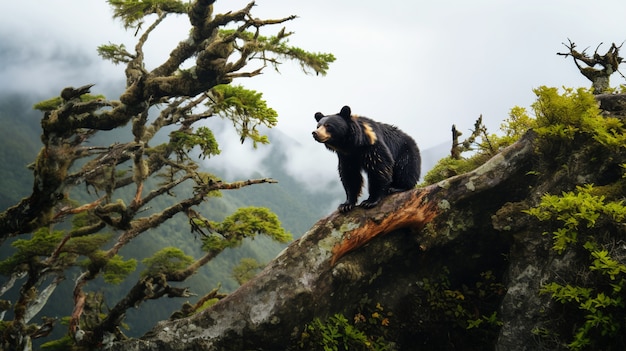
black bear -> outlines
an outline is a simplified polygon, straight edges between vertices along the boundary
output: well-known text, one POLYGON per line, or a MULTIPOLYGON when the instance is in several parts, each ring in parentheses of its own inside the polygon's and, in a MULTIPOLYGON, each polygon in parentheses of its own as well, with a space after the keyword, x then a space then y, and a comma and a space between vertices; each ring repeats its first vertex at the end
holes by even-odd
POLYGON ((369 198, 363 201, 359 206, 366 208, 371 208, 377 205, 384 196, 394 192, 405 191, 414 188, 420 177, 421 159, 418 147, 412 138, 394 126, 378 122, 365 117, 352 115, 350 107, 344 106, 338 114, 324 116, 320 111, 315 114, 317 129, 312 132, 314 140, 324 144, 328 149, 337 153, 339 175, 348 199, 337 208, 341 213, 353 210, 361 191, 364 182, 360 171, 364 170, 368 177, 369 187, 369 198))

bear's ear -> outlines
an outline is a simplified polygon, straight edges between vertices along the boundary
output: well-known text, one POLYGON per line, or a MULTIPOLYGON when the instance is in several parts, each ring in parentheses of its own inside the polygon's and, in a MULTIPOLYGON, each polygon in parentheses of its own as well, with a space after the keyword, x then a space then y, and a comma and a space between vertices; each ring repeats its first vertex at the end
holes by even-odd
POLYGON ((316 114, 315 112, 315 116, 314 114, 316 121, 320 122, 318 121, 324 117, 324 116, 321 112, 317 112, 316 114))
POLYGON ((339 115, 345 119, 350 119, 351 117, 351 110, 349 106, 344 106, 341 110, 339 114, 339 115))

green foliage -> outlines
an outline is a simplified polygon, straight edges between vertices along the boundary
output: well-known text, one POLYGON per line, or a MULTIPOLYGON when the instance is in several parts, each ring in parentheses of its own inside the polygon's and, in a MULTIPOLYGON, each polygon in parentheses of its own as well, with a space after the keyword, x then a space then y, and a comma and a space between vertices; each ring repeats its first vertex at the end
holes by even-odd
POLYGON ((15 240, 11 245, 17 250, 13 255, 0 261, 0 274, 9 275, 15 271, 16 267, 22 264, 27 264, 36 263, 39 259, 47 257, 51 254, 58 243, 64 235, 64 231, 51 231, 46 228, 40 228, 32 234, 31 239, 21 239, 15 240))
POLYGON ((552 140, 571 141, 577 136, 589 136, 602 146, 615 149, 626 147, 626 136, 623 123, 618 118, 602 116, 595 97, 588 89, 580 88, 575 90, 570 88, 564 88, 564 92, 560 94, 558 89, 543 86, 533 90, 539 99, 532 105, 536 115, 537 123, 536 132, 545 138, 552 140))
POLYGON ((374 312, 365 314, 357 313, 351 323, 343 314, 336 314, 323 321, 319 318, 316 318, 306 326, 298 344, 301 349, 312 350, 334 351, 345 350, 390 350, 390 344, 384 339, 385 329, 390 323, 388 315, 384 314, 382 305, 377 304, 374 312))
POLYGON ((98 54, 103 58, 112 62, 115 64, 126 63, 130 62, 135 56, 127 51, 124 44, 116 44, 110 43, 106 45, 100 45, 97 49, 98 54))
POLYGON ((226 218, 218 227, 218 231, 237 235, 250 236, 254 234, 261 233, 281 243, 286 243, 293 240, 292 236, 282 228, 277 216, 267 208, 261 207, 244 207, 238 209, 234 214, 226 218))
POLYGON ((119 284, 131 273, 136 269, 137 260, 132 258, 128 260, 124 261, 122 256, 116 254, 114 257, 107 261, 106 265, 104 268, 104 282, 111 284, 119 284))
POLYGON ((542 86, 534 90, 538 100, 532 105, 535 112, 538 126, 537 130, 541 135, 561 138, 572 139, 577 131, 579 131, 584 125, 584 121, 590 118, 595 118, 600 112, 593 94, 583 87, 576 90, 567 87, 561 95, 558 88, 542 86))
POLYGON ((151 257, 143 259, 142 263, 146 266, 146 270, 141 273, 142 277, 159 274, 165 274, 172 273, 185 268, 194 262, 194 258, 186 254, 180 249, 173 247, 166 247, 157 252, 151 257))
POLYGON ((590 250, 593 261, 590 267, 590 271, 597 271, 605 275, 608 275, 610 279, 614 281, 620 276, 626 272, 626 266, 620 262, 612 258, 607 250, 600 250, 595 248, 596 245, 588 246, 592 244, 589 242, 584 246, 590 250))
POLYGON ((245 237, 253 238, 258 234, 263 234, 278 242, 285 243, 293 240, 291 234, 283 229, 277 216, 267 208, 263 207, 243 207, 224 219, 221 223, 213 222, 209 222, 213 233, 203 238, 203 250, 208 251, 220 251, 227 247, 236 247, 240 245, 245 237))
POLYGON ((88 256, 97 250, 111 239, 113 235, 109 233, 97 233, 85 237, 81 237, 71 238, 64 246, 62 250, 64 252, 74 253, 79 255, 88 256))
POLYGON ((586 271, 579 273, 584 278, 570 282, 550 282, 541 287, 541 293, 550 294, 554 300, 573 307, 571 321, 579 321, 568 347, 573 350, 596 349, 609 349, 613 339, 624 333, 626 326, 623 316, 626 311, 624 300, 624 294, 626 287, 626 253, 615 245, 600 244, 597 238, 619 232, 626 216, 626 206, 621 202, 606 202, 604 196, 593 195, 594 188, 590 185, 577 187, 575 192, 563 192, 561 196, 545 195, 538 206, 526 211, 541 221, 553 221, 557 227, 553 232, 553 249, 560 254, 568 250, 586 249, 590 262, 586 271))
POLYGON ((239 264, 232 268, 232 275, 235 280, 241 285, 242 285, 256 275, 264 265, 260 263, 254 258, 242 258, 239 264))
POLYGON ((188 7, 187 3, 175 0, 107 0, 114 10, 114 14, 113 17, 122 20, 126 29, 137 26, 142 23, 143 18, 151 14, 159 14, 163 12, 175 13, 182 14, 187 12, 188 7))
POLYGON ((620 263, 608 256, 608 251, 604 250, 597 251, 591 250, 590 254, 594 259, 590 270, 598 272, 602 275, 608 275, 613 283, 604 282, 604 284, 600 282, 586 286, 563 284, 552 282, 543 286, 540 292, 550 294, 553 299, 563 304, 570 304, 577 307, 577 313, 583 313, 581 326, 577 328, 568 346, 571 350, 602 349, 611 343, 611 339, 624 332, 624 321, 623 316, 626 311, 624 303, 624 290, 626 286, 626 265, 620 263))
MULTIPOLYGON (((289 59, 297 61, 304 72, 308 74, 310 69, 317 74, 326 75, 329 68, 329 64, 336 60, 333 54, 325 53, 315 53, 309 52, 297 47, 289 46, 286 38, 293 33, 285 33, 283 29, 279 34, 280 35, 267 37, 251 32, 237 32, 234 30, 221 30, 220 35, 225 36, 236 35, 247 42, 247 50, 260 53, 271 52, 277 55, 279 59, 289 59)), ((279 60, 272 59, 265 62, 272 64, 274 68, 278 71, 279 60)))
POLYGON ((509 117, 500 125, 500 130, 505 134, 495 139, 498 144, 500 149, 512 144, 527 132, 527 131, 536 127, 536 119, 529 116, 527 111, 525 108, 516 106, 511 109, 509 113, 509 117))
POLYGON ((329 67, 329 63, 336 61, 334 55, 327 53, 322 53, 318 52, 316 53, 308 52, 302 49, 285 45, 282 45, 273 51, 286 57, 296 59, 305 73, 309 73, 308 69, 310 68, 318 74, 326 75, 329 67))
POLYGON ((45 350, 56 351, 61 351, 72 350, 75 345, 75 341, 68 334, 59 339, 46 342, 41 345, 41 349, 45 350))
POLYGON ((317 345, 320 349, 325 351, 350 350, 362 349, 367 347, 367 336, 349 323, 346 317, 340 314, 336 314, 333 316, 329 317, 327 321, 323 322, 318 318, 314 319, 312 323, 306 327, 307 333, 306 337, 311 337, 317 340, 317 345))
POLYGON ((199 157, 204 159, 213 155, 218 155, 220 152, 217 142, 211 130, 206 127, 198 127, 195 132, 189 130, 185 131, 177 130, 170 133, 170 135, 174 148, 185 153, 190 152, 195 147, 199 147, 201 151, 199 157))
POLYGON ((260 134, 257 127, 261 125, 271 128, 277 124, 277 115, 276 111, 269 107, 262 97, 262 93, 247 89, 239 85, 218 85, 212 89, 213 100, 210 106, 215 113, 230 120, 241 138, 242 143, 247 137, 251 139, 255 148, 258 143, 268 144, 269 141, 266 136, 260 134))
POLYGON ((553 249, 559 253, 562 253, 571 244, 577 243, 579 238, 581 229, 586 228, 593 228, 596 224, 601 216, 605 219, 612 221, 619 222, 623 221, 626 216, 626 207, 620 202, 611 202, 605 203, 605 197, 593 195, 594 188, 590 185, 576 187, 578 191, 568 192, 563 192, 561 196, 547 194, 543 196, 539 205, 526 211, 525 212, 535 217, 541 221, 556 220, 561 224, 557 229, 552 232, 554 241, 553 249))

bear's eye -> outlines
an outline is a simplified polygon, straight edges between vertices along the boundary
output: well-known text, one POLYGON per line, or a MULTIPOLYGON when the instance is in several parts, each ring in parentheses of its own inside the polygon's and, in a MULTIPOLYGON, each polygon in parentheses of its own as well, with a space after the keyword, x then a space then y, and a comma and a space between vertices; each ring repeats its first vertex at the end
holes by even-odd
POLYGON ((328 131, 332 130, 333 127, 331 125, 325 124, 324 125, 325 129, 328 131))

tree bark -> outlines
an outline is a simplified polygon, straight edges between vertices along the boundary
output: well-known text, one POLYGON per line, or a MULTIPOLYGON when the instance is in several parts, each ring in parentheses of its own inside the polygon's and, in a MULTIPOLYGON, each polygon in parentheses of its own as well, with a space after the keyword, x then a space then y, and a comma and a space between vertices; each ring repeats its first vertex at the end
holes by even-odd
POLYGON ((298 338, 304 325, 315 317, 325 316, 357 306, 360 293, 375 285, 380 292, 376 297, 389 306, 400 308, 407 293, 401 286, 407 272, 430 268, 420 264, 430 256, 437 258, 437 250, 462 240, 471 227, 478 227, 515 195, 508 192, 504 197, 499 189, 503 183, 523 179, 528 182, 528 172, 534 152, 535 134, 531 131, 518 141, 472 172, 450 178, 433 185, 389 196, 377 207, 367 210, 358 208, 346 214, 334 213, 318 222, 302 237, 291 244, 256 277, 205 311, 185 319, 161 322, 141 339, 132 339, 110 345, 111 350, 210 350, 285 349, 289 342, 298 338), (475 201, 485 202, 487 198, 487 205, 479 207, 475 201))

